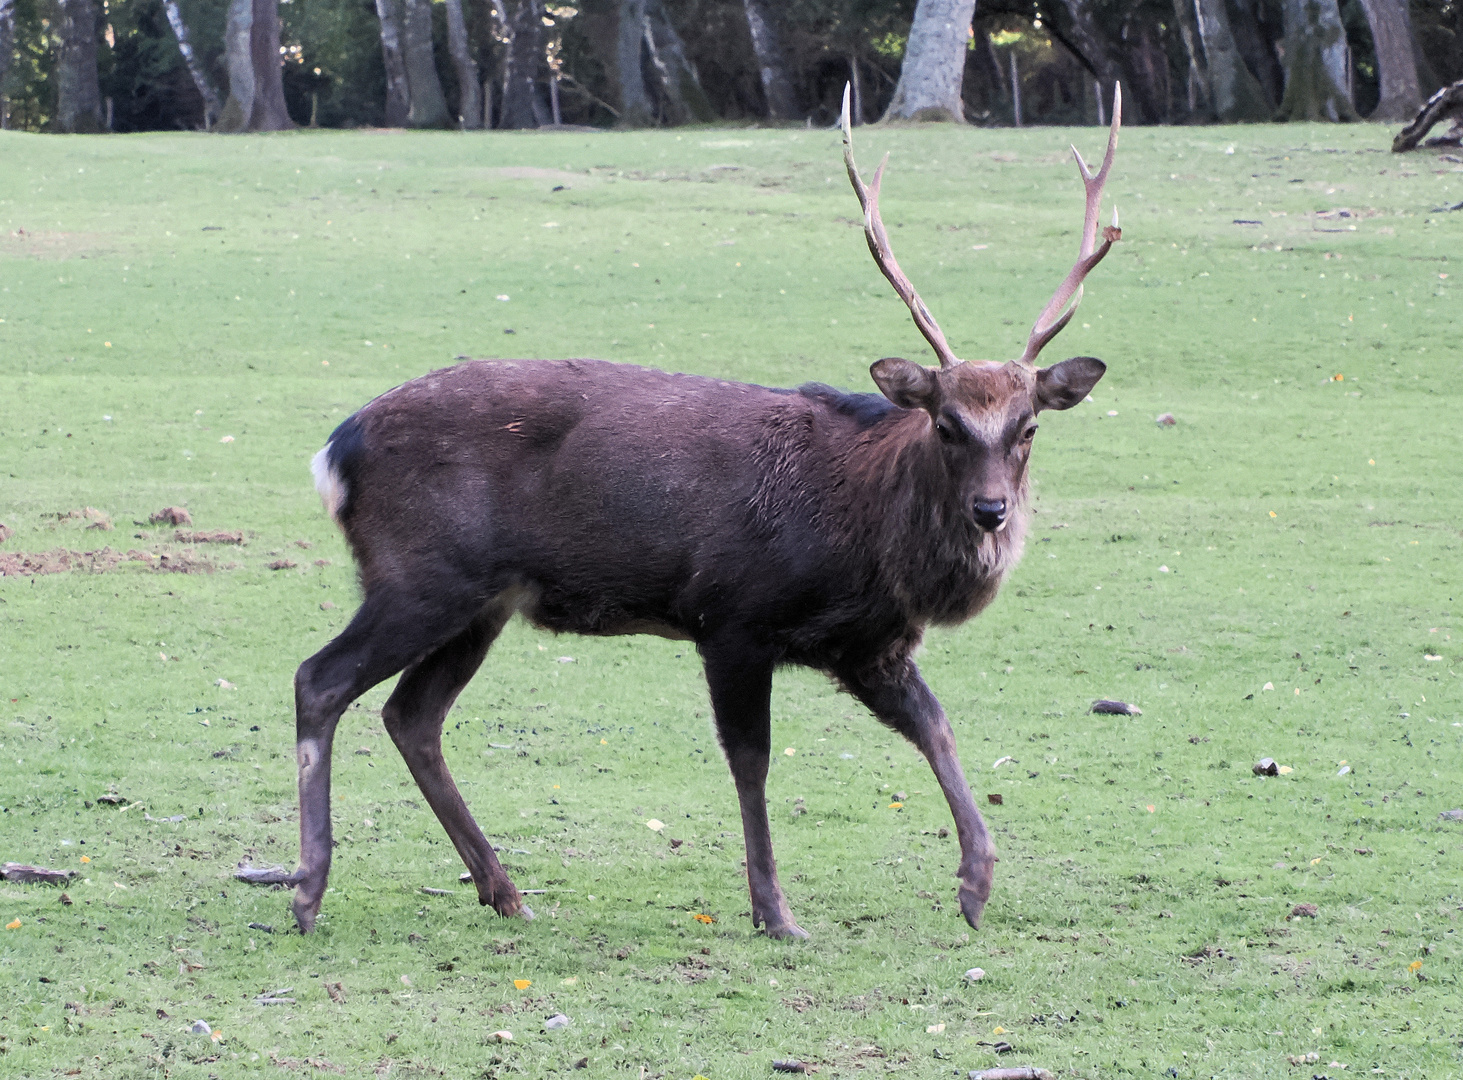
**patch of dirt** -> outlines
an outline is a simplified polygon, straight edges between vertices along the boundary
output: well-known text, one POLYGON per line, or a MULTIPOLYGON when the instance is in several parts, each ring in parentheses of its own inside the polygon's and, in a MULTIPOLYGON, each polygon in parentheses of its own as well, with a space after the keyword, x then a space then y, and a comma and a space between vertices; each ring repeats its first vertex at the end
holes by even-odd
POLYGON ((189 544, 211 543, 240 545, 244 543, 244 535, 242 531, 231 532, 222 530, 208 531, 190 531, 178 530, 175 534, 175 540, 180 543, 189 544))
POLYGON ((568 172, 558 169, 527 166, 504 166, 488 171, 492 174, 505 179, 524 179, 551 180, 558 183, 573 181, 585 181, 585 174, 568 172))
POLYGON ((77 520, 85 520, 90 523, 87 528, 103 531, 112 531, 114 527, 110 517, 105 511, 88 506, 80 509, 57 513, 55 516, 58 521, 77 520))
POLYGON ((39 230, 17 229, 0 234, 0 252, 19 257, 27 257, 44 260, 65 260, 75 258, 88 258, 101 250, 101 234, 39 230))
POLYGON ((2 522, 0 522, 0 543, 3 543, 8 540, 14 535, 13 530, 2 522))
POLYGON ((212 573, 216 566, 188 550, 153 552, 130 549, 124 552, 107 547, 96 551, 81 552, 60 548, 39 552, 0 553, 0 577, 32 577, 73 571, 99 573, 115 570, 124 563, 140 563, 160 572, 199 573, 212 573))

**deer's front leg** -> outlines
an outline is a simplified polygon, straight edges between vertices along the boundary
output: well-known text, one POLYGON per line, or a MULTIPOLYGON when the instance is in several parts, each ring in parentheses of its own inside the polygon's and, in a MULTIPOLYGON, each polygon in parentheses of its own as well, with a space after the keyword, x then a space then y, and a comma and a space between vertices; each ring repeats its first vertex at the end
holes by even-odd
POLYGON ((904 735, 926 756, 946 798, 956 825, 962 856, 958 872, 960 905, 963 915, 972 928, 978 929, 981 915, 990 895, 996 854, 994 843, 978 810, 957 755, 953 731, 945 713, 921 677, 913 661, 907 661, 895 674, 850 673, 843 676, 845 687, 867 705, 879 720, 904 735))
POLYGON ((770 697, 773 666, 770 660, 749 657, 743 650, 703 648, 706 673, 717 728, 736 786, 744 829, 748 879, 754 926, 764 926, 766 935, 777 938, 805 938, 809 936, 795 921, 780 886, 775 867, 766 801, 765 788, 770 762, 770 697))

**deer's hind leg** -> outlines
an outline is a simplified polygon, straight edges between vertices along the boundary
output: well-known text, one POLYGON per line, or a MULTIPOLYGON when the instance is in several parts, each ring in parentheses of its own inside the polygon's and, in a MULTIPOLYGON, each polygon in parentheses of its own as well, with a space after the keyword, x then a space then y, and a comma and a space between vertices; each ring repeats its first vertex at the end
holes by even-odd
POLYGON ((441 732, 449 708, 480 666, 488 650, 514 609, 504 602, 485 611, 467 629, 406 669, 382 711, 383 722, 419 787, 470 872, 482 905, 491 905, 502 916, 534 917, 501 865, 458 790, 442 755, 441 732))

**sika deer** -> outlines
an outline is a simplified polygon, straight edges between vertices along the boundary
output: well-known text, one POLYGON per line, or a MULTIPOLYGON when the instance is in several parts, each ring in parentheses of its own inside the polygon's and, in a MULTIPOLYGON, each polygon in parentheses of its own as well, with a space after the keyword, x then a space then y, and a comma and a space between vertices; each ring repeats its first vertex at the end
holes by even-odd
POLYGON ((1037 320, 1021 358, 1008 363, 958 360, 891 252, 878 205, 883 163, 866 189, 854 163, 846 93, 843 120, 846 169, 864 210, 867 246, 940 360, 936 370, 893 357, 871 365, 879 395, 845 393, 817 384, 786 391, 592 360, 469 362, 413 380, 370 402, 339 426, 313 463, 318 488, 357 560, 364 601, 345 631, 301 665, 296 676, 301 852, 297 871, 240 868, 243 881, 294 885, 296 922, 309 932, 319 912, 331 860, 330 781, 332 739, 343 709, 373 685, 403 673, 382 712, 385 726, 475 881, 480 900, 505 916, 530 913, 459 794, 442 755, 440 735, 446 713, 514 612, 553 631, 603 635, 649 633, 693 641, 703 660, 717 728, 741 802, 753 923, 775 937, 804 937, 777 881, 765 799, 773 670, 799 663, 825 672, 926 755, 954 815, 962 856, 958 872, 961 912, 975 928, 990 894, 996 852, 960 765, 950 724, 912 659, 927 624, 959 624, 985 608, 1020 555, 1027 526, 1028 463, 1040 411, 1077 405, 1106 371, 1101 361, 1080 357, 1037 369, 1037 353, 1066 325, 1081 297, 1081 282, 1120 236, 1115 224, 1097 245, 1099 203, 1116 147, 1121 103, 1116 92, 1106 156, 1095 177, 1077 155, 1087 193, 1079 259, 1037 320))

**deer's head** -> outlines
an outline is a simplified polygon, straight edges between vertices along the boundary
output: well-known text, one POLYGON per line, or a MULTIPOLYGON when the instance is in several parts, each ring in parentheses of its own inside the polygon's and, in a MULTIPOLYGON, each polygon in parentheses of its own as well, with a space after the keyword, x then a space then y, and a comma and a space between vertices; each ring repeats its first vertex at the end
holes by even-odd
POLYGON ((940 367, 932 369, 902 358, 884 358, 872 364, 871 375, 882 393, 897 407, 927 411, 931 421, 929 432, 975 524, 989 532, 1001 532, 1025 489, 1026 471, 1040 411, 1069 408, 1083 400, 1104 374, 1106 365, 1091 357, 1075 357, 1041 369, 1034 363, 1042 348, 1067 325, 1081 300, 1083 280, 1121 236, 1115 212, 1112 225, 1102 229, 1102 245, 1096 244, 1101 195, 1113 161, 1121 119, 1121 86, 1114 89, 1113 118, 1103 164, 1094 176, 1074 146, 1073 150, 1086 190, 1086 211, 1078 260, 1037 319, 1021 357, 1007 363, 956 359, 938 325, 894 259, 877 204, 887 155, 867 187, 861 179, 852 154, 848 89, 843 100, 844 156, 848 174, 863 208, 866 240, 877 265, 908 306, 916 324, 937 355, 940 367))

